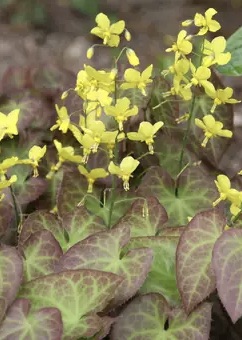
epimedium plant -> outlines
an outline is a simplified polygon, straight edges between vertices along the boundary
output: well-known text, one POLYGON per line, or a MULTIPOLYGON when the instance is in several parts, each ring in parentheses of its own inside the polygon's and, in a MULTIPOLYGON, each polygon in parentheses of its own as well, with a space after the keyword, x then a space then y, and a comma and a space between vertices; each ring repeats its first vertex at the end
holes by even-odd
POLYGON ((217 11, 211 7, 203 14, 196 13, 195 18, 184 21, 176 41, 166 51, 174 54, 173 63, 167 70, 154 70, 152 65, 142 69, 135 51, 123 43, 123 36, 128 42, 132 39, 123 19, 113 24, 103 12, 96 16, 96 26, 90 32, 102 41, 87 49, 89 60, 103 48, 112 48, 115 58, 109 70, 98 70, 86 63, 77 75, 75 86, 60 92, 55 90, 51 82, 51 96, 46 91, 46 79, 42 71, 28 72, 28 84, 24 83, 30 101, 48 95, 48 104, 55 99, 56 120, 52 111, 39 115, 40 123, 33 118, 34 105, 27 106, 25 101, 5 101, 0 118, 1 161, 0 166, 1 211, 0 230, 0 263, 2 282, 0 289, 0 339, 199 339, 208 339, 210 334, 212 302, 210 296, 217 288, 217 294, 234 324, 242 315, 240 298, 242 277, 239 260, 242 252, 241 217, 242 192, 238 176, 230 180, 220 167, 220 160, 231 140, 233 127, 233 105, 239 102, 233 95, 233 88, 223 86, 216 71, 229 75, 239 75, 241 68, 232 51, 241 45, 236 33, 229 39, 226 50, 226 40, 221 35, 209 40, 208 35, 219 30, 221 25, 213 18, 217 11))

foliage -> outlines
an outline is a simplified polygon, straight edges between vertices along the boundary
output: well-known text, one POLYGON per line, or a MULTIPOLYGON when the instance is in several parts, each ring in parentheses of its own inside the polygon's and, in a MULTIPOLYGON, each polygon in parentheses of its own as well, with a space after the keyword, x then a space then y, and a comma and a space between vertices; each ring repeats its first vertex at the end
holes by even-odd
MULTIPOLYGON (((213 315, 211 294, 217 294, 233 323, 242 317, 241 293, 242 272, 240 262, 242 251, 241 216, 242 193, 220 168, 220 158, 226 151, 233 133, 233 107, 239 100, 235 99, 231 88, 224 88, 212 67, 227 67, 233 60, 222 36, 208 41, 207 32, 217 32, 221 25, 213 18, 217 11, 211 8, 205 12, 183 22, 183 27, 193 26, 197 33, 192 36, 183 28, 173 45, 166 50, 173 55, 172 63, 164 70, 153 70, 152 64, 141 69, 135 51, 128 46, 118 49, 123 37, 129 42, 132 38, 123 20, 112 23, 104 13, 96 15, 96 25, 91 31, 104 46, 119 50, 110 70, 98 70, 86 63, 76 77, 54 65, 43 65, 39 68, 10 68, 2 78, 3 92, 0 101, 0 140, 1 144, 0 165, 0 271, 1 275, 0 296, 0 339, 87 339, 96 340, 108 337, 112 339, 209 339, 213 315), (199 50, 194 53, 194 45, 198 39, 199 50), (122 73, 120 63, 126 66, 122 73)), ((100 44, 95 44, 88 49, 86 57, 91 58, 100 44)))

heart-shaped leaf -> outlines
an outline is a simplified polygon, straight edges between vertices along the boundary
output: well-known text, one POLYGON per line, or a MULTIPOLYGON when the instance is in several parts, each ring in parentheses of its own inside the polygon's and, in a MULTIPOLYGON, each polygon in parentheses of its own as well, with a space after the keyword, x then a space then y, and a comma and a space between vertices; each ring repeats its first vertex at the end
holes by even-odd
POLYGON ((217 196, 217 191, 212 179, 204 170, 197 167, 193 167, 186 169, 180 177, 178 196, 175 195, 175 182, 161 167, 151 167, 144 176, 138 190, 138 194, 145 196, 154 196, 158 198, 159 202, 163 205, 167 212, 169 218, 168 223, 173 226, 181 226, 187 224, 188 217, 192 217, 198 212, 211 207, 213 200, 215 200, 217 196))
POLYGON ((113 228, 112 230, 98 233, 76 244, 66 252, 60 260, 58 267, 59 270, 72 269, 81 269, 83 268, 101 270, 107 272, 112 272, 124 278, 124 280, 117 290, 112 304, 117 304, 122 303, 134 295, 143 283, 149 271, 152 260, 152 250, 148 248, 133 249, 122 255, 122 248, 128 243, 130 236, 129 228, 120 227, 118 228, 113 228))
POLYGON ((0 271, 1 275, 0 296, 0 322, 5 314, 7 308, 13 301, 17 293, 22 280, 23 270, 23 265, 22 260, 17 250, 13 247, 6 246, 1 244, 0 249, 0 271))
POLYGON ((35 310, 47 306, 57 308, 61 311, 64 329, 64 334, 63 338, 67 339, 79 337, 93 336, 101 327, 97 317, 92 316, 103 310, 114 295, 116 290, 122 279, 115 274, 93 270, 71 270, 55 274, 48 275, 27 283, 22 287, 19 296, 30 300, 35 310), (89 326, 90 322, 90 316, 99 326, 97 327, 89 326), (90 328, 95 331, 91 335, 90 328), (87 315, 91 313, 91 316, 87 315))
POLYGON ((5 199, 0 202, 0 239, 4 236, 10 226, 12 218, 13 218, 13 208, 5 199))
POLYGON ((177 288, 176 277, 176 249, 179 237, 159 237, 136 237, 132 239, 128 245, 128 249, 133 249, 143 247, 150 247, 153 251, 154 257, 151 268, 145 281, 140 290, 141 293, 159 293, 163 295, 169 303, 171 305, 178 305, 180 302, 180 298, 179 293, 177 288))
POLYGON ((31 177, 26 181, 21 189, 18 193, 17 197, 18 203, 22 205, 26 205, 36 200, 47 190, 48 184, 47 180, 43 178, 39 177, 31 177))
POLYGON ((163 206, 159 202, 157 198, 153 197, 149 197, 145 198, 139 198, 135 200, 130 209, 119 221, 116 227, 121 226, 130 228, 131 233, 131 237, 148 236, 155 236, 163 226, 166 222, 168 218, 167 214, 163 206))
POLYGON ((241 264, 242 248, 242 230, 238 229, 231 228, 223 233, 218 239, 215 244, 213 254, 213 258, 212 263, 216 278, 216 284, 219 296, 223 304, 231 318, 234 323, 242 316, 242 302, 241 298, 242 290, 242 268, 241 264))
POLYGON ((179 289, 185 309, 188 313, 192 310, 211 293, 215 290, 216 286, 215 281, 215 276, 211 265, 213 248, 216 241, 222 233, 227 219, 217 210, 213 209, 199 213, 191 220, 181 236, 179 242, 177 249, 177 280, 179 289))
POLYGON ((137 297, 123 310, 113 327, 111 335, 111 340, 125 340, 129 339, 136 340, 145 340, 149 339, 156 340, 190 339, 199 340, 207 340, 209 336, 211 316, 211 305, 207 303, 203 304, 187 317, 183 310, 177 309, 171 311, 163 297, 158 294, 153 293, 137 297), (165 326, 168 321, 168 328, 165 326))
POLYGON ((46 230, 42 230, 31 235, 23 245, 21 249, 24 255, 24 280, 27 282, 39 277, 42 276, 53 273, 56 265, 58 261, 62 254, 61 248, 59 244, 54 237, 50 232, 46 230))
POLYGON ((5 318, 0 328, 0 339, 23 339, 34 340, 39 339, 58 340, 62 338, 62 334, 63 328, 61 315, 60 311, 56 308, 52 308, 48 307, 39 309, 31 312, 31 306, 30 302, 26 299, 17 299, 13 303, 8 310, 5 318))

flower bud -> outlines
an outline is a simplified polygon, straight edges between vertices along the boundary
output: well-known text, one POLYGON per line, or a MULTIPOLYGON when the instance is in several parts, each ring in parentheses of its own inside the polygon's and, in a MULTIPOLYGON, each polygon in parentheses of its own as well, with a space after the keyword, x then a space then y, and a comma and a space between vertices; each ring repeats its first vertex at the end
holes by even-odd
POLYGON ((129 48, 126 50, 126 54, 129 62, 132 66, 135 66, 139 65, 140 61, 139 63, 139 59, 134 51, 135 50, 133 50, 129 48))
POLYGON ((92 47, 90 47, 87 51, 86 55, 88 59, 91 59, 93 57, 94 53, 94 48, 92 47))
POLYGON ((61 100, 62 100, 66 99, 68 95, 68 91, 64 91, 61 96, 61 100))
POLYGON ((130 32, 126 29, 125 28, 125 32, 124 36, 125 34, 125 38, 128 42, 129 41, 131 40, 131 36, 130 32))

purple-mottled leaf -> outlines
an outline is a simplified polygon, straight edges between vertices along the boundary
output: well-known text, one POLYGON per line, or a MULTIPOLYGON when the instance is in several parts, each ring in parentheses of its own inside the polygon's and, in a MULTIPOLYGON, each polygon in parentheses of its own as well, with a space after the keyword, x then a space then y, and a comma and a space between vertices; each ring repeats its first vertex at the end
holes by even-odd
POLYGON ((101 340, 105 338, 109 333, 112 325, 115 321, 117 319, 107 316, 105 316, 101 318, 102 326, 101 330, 93 337, 93 340, 101 340))
POLYGON ((136 193, 130 190, 125 192, 123 189, 115 189, 114 200, 113 209, 112 207, 111 218, 110 215, 110 211, 112 206, 111 201, 111 190, 109 191, 107 190, 103 191, 103 202, 100 202, 100 199, 96 196, 88 196, 85 201, 85 205, 88 210, 93 214, 101 217, 104 221, 107 226, 109 226, 109 217, 110 219, 110 227, 112 227, 118 222, 121 217, 123 217, 130 207, 132 203, 137 197, 136 193))
POLYGON ((121 276, 125 279, 116 291, 112 305, 122 303, 134 295, 143 283, 149 271, 153 257, 151 249, 142 247, 138 249, 133 249, 122 255, 122 248, 128 243, 130 236, 129 228, 115 228, 110 231, 100 232, 76 244, 66 252, 60 260, 58 267, 59 270, 72 269, 80 269, 84 268, 91 269, 95 269, 108 272, 112 272, 121 276))
POLYGON ((82 201, 87 193, 87 181, 85 177, 80 174, 78 170, 74 170, 72 171, 68 171, 64 173, 62 182, 57 197, 57 201, 58 213, 62 216, 68 213, 73 213, 78 204, 82 201))
POLYGON ((232 228, 222 233, 216 242, 214 247, 212 263, 216 278, 216 285, 219 296, 223 304, 231 318, 234 323, 242 316, 242 302, 241 298, 242 288, 242 268, 241 264, 242 252, 242 229, 236 229, 232 228))
POLYGON ((14 211, 12 206, 11 206, 5 199, 0 202, 0 239, 4 236, 11 224, 11 221, 13 217, 13 213, 14 211))
POLYGON ((146 198, 139 198, 135 200, 130 209, 125 215, 121 218, 116 226, 121 226, 130 228, 131 233, 131 237, 148 236, 155 236, 162 228, 168 218, 167 214, 163 206, 161 205, 156 197, 148 197, 146 198))
POLYGON ((143 247, 147 247, 152 249, 154 256, 151 268, 145 281, 140 289, 140 292, 145 294, 148 293, 159 293, 163 295, 169 303, 171 305, 180 305, 180 298, 179 293, 177 288, 176 277, 176 250, 178 241, 178 237, 171 237, 173 238, 163 237, 136 237, 132 239, 128 245, 128 249, 134 249, 143 247))
POLYGON ((215 290, 216 286, 215 281, 215 276, 211 265, 213 248, 216 241, 223 231, 227 219, 218 210, 212 209, 198 214, 191 220, 181 236, 179 242, 177 249, 177 280, 179 290, 185 310, 189 313, 193 309, 211 293, 215 290))
POLYGON ((21 189, 17 196, 18 202, 18 203, 22 205, 26 205, 36 200, 37 199, 47 190, 48 184, 47 180, 43 178, 39 177, 31 177, 26 181, 24 185, 21 189))
POLYGON ((56 265, 59 259, 63 253, 59 244, 54 237, 50 232, 46 230, 42 230, 34 233, 26 241, 21 248, 21 252, 23 252, 24 256, 24 281, 27 282, 39 277, 42 276, 53 273, 56 265))
POLYGON ((158 339, 167 340, 179 339, 203 340, 207 340, 209 336, 211 317, 211 305, 207 303, 204 303, 188 316, 180 309, 171 310, 162 296, 158 294, 153 293, 137 297, 123 310, 113 327, 111 335, 111 340, 125 340, 129 339, 136 340, 158 339), (168 321, 168 329, 165 328, 166 321, 168 321))
POLYGON ((65 214, 62 220, 62 224, 68 234, 68 243, 66 244, 66 248, 70 248, 72 246, 76 243, 86 238, 87 237, 100 231, 106 230, 103 220, 97 216, 88 212, 84 206, 80 206, 75 209, 72 213, 65 214))
POLYGON ((192 217, 197 213, 211 207, 213 202, 217 197, 217 191, 212 178, 202 169, 198 167, 191 167, 185 170, 180 177, 178 195, 175 195, 175 182, 161 167, 151 167, 145 175, 138 189, 138 194, 145 196, 151 195, 156 196, 161 204, 163 205, 167 212, 169 219, 168 221, 169 225, 176 226, 187 224, 188 217, 192 217))
MULTIPOLYGON (((61 312, 64 329, 63 339, 69 339, 76 338, 78 332, 78 337, 92 336, 98 332, 97 328, 92 323, 90 327, 96 331, 91 334, 89 325, 90 321, 89 315, 92 315, 92 322, 95 314, 102 311, 115 294, 116 289, 123 279, 114 274, 110 273, 93 270, 70 270, 56 274, 52 274, 42 277, 30 282, 26 283, 22 288, 19 295, 20 297, 29 299, 35 309, 46 307, 46 306, 58 308, 61 312)), ((99 323, 99 318, 97 317, 95 322, 99 323)), ((99 328, 101 330, 101 322, 99 328)))
POLYGON ((17 250, 13 247, 6 246, 1 244, 0 249, 0 271, 1 275, 0 296, 0 322, 5 314, 7 308, 13 301, 17 293, 22 280, 23 270, 23 265, 22 260, 17 250))
POLYGON ((47 230, 51 232, 58 242, 62 245, 66 244, 65 236, 64 234, 64 230, 59 221, 55 215, 48 212, 39 210, 34 212, 30 214, 24 222, 19 237, 19 243, 20 245, 24 243, 31 235, 38 231, 47 230))
POLYGON ((56 308, 47 307, 32 311, 30 302, 26 299, 16 299, 7 311, 6 316, 0 328, 0 339, 12 340, 14 339, 25 340, 23 339, 34 340, 46 339, 51 340, 59 340, 62 338, 62 334, 63 328, 61 315, 60 311, 56 308))
POLYGON ((182 227, 184 226, 180 227, 170 227, 162 228, 159 233, 159 236, 165 237, 166 236, 170 238, 172 237, 177 238, 179 238, 184 230, 185 230, 186 227, 182 227))

